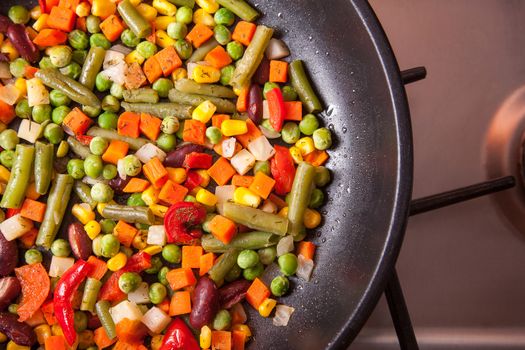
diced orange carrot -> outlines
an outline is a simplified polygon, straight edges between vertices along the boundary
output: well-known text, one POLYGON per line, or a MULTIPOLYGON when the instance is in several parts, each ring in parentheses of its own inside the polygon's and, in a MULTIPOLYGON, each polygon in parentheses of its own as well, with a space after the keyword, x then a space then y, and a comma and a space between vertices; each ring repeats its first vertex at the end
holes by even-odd
POLYGON ((121 159, 125 157, 127 153, 129 148, 129 144, 125 142, 117 140, 111 140, 110 144, 102 156, 102 158, 105 162, 114 164, 116 165, 119 159, 121 159))
POLYGON ((237 99, 236 108, 238 112, 246 112, 248 107, 248 101, 249 87, 245 87, 240 90, 240 91, 239 95, 237 99))
POLYGON ((167 180, 162 187, 159 193, 158 198, 162 201, 166 203, 171 205, 183 201, 188 192, 187 188, 174 182, 170 180, 167 180))
POLYGON ((182 66, 182 62, 177 53, 174 46, 168 46, 160 51, 154 56, 157 60, 160 65, 160 67, 164 76, 168 76, 176 69, 182 66))
POLYGON ((182 261, 181 266, 184 268, 200 268, 200 258, 203 254, 203 248, 200 246, 183 246, 182 249, 182 261))
POLYGON ((133 177, 126 185, 123 190, 124 193, 138 193, 142 192, 147 189, 150 185, 150 183, 146 180, 135 177, 133 177))
POLYGON ((135 236, 138 232, 136 228, 121 220, 119 220, 117 224, 114 228, 113 233, 118 239, 120 243, 129 248, 131 245, 135 236))
POLYGON ((98 327, 94 332, 94 341, 98 348, 99 349, 103 349, 110 346, 116 342, 117 338, 110 339, 107 334, 104 328, 105 327, 98 327))
POLYGON ((189 119, 184 122, 183 137, 183 141, 190 142, 201 145, 204 145, 206 141, 205 130, 206 132, 206 124, 196 120, 189 119))
POLYGON ((212 126, 216 127, 220 129, 223 121, 231 119, 230 118, 230 116, 226 114, 216 114, 212 116, 212 126))
POLYGON ((221 157, 207 170, 208 175, 220 186, 227 184, 229 181, 236 173, 235 169, 231 165, 229 161, 225 158, 221 157))
POLYGON ((41 309, 44 315, 44 317, 49 325, 52 325, 57 323, 57 321, 54 315, 54 307, 53 300, 48 300, 42 304, 41 309))
POLYGON ((312 242, 306 241, 302 241, 298 243, 297 253, 298 255, 302 255, 306 258, 312 260, 313 260, 315 254, 316 246, 312 242))
POLYGON ((23 203, 20 214, 21 216, 34 221, 38 222, 42 222, 43 220, 46 208, 46 204, 26 198, 23 203))
POLYGON ((35 75, 39 70, 40 69, 29 65, 25 67, 24 76, 27 79, 31 79, 35 77, 35 75))
POLYGON ((237 229, 235 223, 231 220, 221 215, 215 215, 208 225, 213 236, 225 244, 227 244, 232 240, 236 233, 237 229))
POLYGON ((314 151, 307 154, 307 155, 303 156, 304 161, 314 166, 320 166, 324 164, 329 158, 329 154, 325 151, 315 150, 314 151))
POLYGON ((196 24, 191 31, 187 34, 186 38, 193 46, 197 48, 199 47, 214 35, 213 31, 207 26, 203 24, 196 24))
POLYGON ((300 101, 286 101, 284 102, 285 112, 285 120, 300 121, 301 121, 303 116, 302 113, 302 102, 300 101))
POLYGON ((117 130, 119 135, 128 136, 134 138, 138 138, 140 134, 139 128, 140 118, 140 114, 132 112, 126 111, 121 114, 118 119, 117 130))
POLYGON ((157 79, 161 77, 163 74, 161 66, 156 57, 157 56, 150 56, 145 62, 143 68, 144 73, 150 83, 154 83, 157 79))
POLYGON ((232 39, 237 41, 241 43, 246 46, 250 44, 254 34, 256 30, 256 25, 253 23, 248 22, 244 21, 239 21, 236 26, 234 30, 232 35, 232 39))
POLYGON ((145 325, 139 320, 130 320, 129 318, 125 318, 116 324, 116 332, 117 338, 121 341, 128 343, 139 343, 143 342, 143 338, 146 336, 148 331, 145 325))
POLYGON ((178 291, 173 294, 170 305, 169 312, 169 316, 176 316, 190 313, 192 308, 191 307, 191 300, 189 291, 178 291))
POLYGON ((139 127, 141 132, 152 141, 156 141, 160 132, 160 128, 162 121, 158 118, 149 114, 141 113, 140 118, 140 123, 139 127))
POLYGON ((270 63, 269 81, 271 82, 280 83, 286 83, 287 81, 288 69, 288 63, 284 61, 275 60, 271 60, 270 63))
POLYGON ((205 254, 201 255, 199 263, 199 276, 202 276, 206 274, 213 267, 215 260, 215 254, 210 252, 210 253, 205 254))
POLYGON ((215 350, 231 350, 232 347, 231 342, 232 341, 231 332, 227 331, 212 331, 212 349, 215 350))
POLYGON ((1 100, 0 101, 0 121, 6 125, 10 123, 15 117, 16 116, 15 109, 13 106, 8 104, 1 100))
POLYGON ((143 171, 145 176, 151 183, 154 188, 159 189, 168 181, 168 173, 166 169, 157 157, 154 157, 143 166, 143 171))
POLYGON ((232 185, 233 185, 241 187, 245 187, 247 188, 252 184, 254 180, 254 176, 244 175, 245 176, 239 175, 234 175, 232 179, 232 185))
POLYGON ((220 69, 228 65, 232 62, 232 60, 230 56, 222 46, 218 45, 208 53, 205 57, 205 61, 207 62, 214 67, 220 69))
POLYGON ((66 350, 66 343, 65 338, 61 335, 53 335, 46 338, 45 339, 45 350, 66 350))
POLYGON ((59 45, 65 43, 67 40, 67 34, 61 30, 46 28, 41 30, 33 40, 33 44, 43 47, 49 47, 59 45))
POLYGON ((171 270, 166 274, 166 278, 172 290, 178 290, 196 283, 196 279, 195 276, 190 268, 179 268, 171 270))
POLYGON ((249 143, 261 136, 262 134, 261 130, 250 119, 246 120, 247 129, 248 129, 246 133, 241 135, 237 135, 236 138, 243 146, 243 147, 247 147, 249 143))
POLYGON ((125 74, 124 84, 126 89, 130 90, 139 88, 144 85, 148 81, 141 67, 137 62, 133 62, 127 66, 125 74))
POLYGON ((60 0, 58 4, 58 7, 69 9, 75 11, 76 7, 79 5, 80 1, 81 0, 60 0))
POLYGON ((120 36, 124 29, 124 26, 120 19, 114 14, 108 17, 100 24, 100 28, 102 32, 107 39, 112 42, 120 38, 120 36))
POLYGON ((275 184, 275 180, 267 175, 260 171, 255 174, 254 180, 249 187, 250 190, 265 199, 267 199, 273 189, 275 184))
POLYGON ((82 31, 87 32, 86 19, 88 17, 80 17, 76 19, 76 24, 75 28, 82 31))
POLYGON ((87 276, 98 280, 102 279, 107 271, 108 270, 107 265, 103 260, 99 259, 92 255, 88 258, 87 262, 91 267, 91 272, 87 276))
POLYGON ((31 230, 26 233, 21 237, 18 239, 24 248, 28 249, 32 247, 35 244, 36 238, 38 234, 38 229, 36 228, 32 228, 31 230))
POLYGON ((270 296, 270 291, 266 285, 259 278, 255 278, 248 290, 246 295, 246 299, 250 305, 257 310, 263 301, 270 296))
POLYGON ((75 23, 76 15, 74 11, 69 9, 56 6, 52 8, 49 16, 46 23, 50 28, 57 29, 61 30, 65 32, 69 32, 73 30, 75 23))
POLYGON ((83 135, 91 125, 93 121, 87 116, 77 107, 74 107, 67 115, 63 121, 63 125, 76 135, 83 135))
POLYGON ((246 338, 246 334, 244 332, 236 330, 233 330, 232 335, 232 350, 244 350, 245 348, 245 344, 247 340, 246 338))
POLYGON ((164 299, 162 302, 157 305, 157 307, 158 307, 167 314, 169 313, 170 303, 171 302, 167 299, 164 299))

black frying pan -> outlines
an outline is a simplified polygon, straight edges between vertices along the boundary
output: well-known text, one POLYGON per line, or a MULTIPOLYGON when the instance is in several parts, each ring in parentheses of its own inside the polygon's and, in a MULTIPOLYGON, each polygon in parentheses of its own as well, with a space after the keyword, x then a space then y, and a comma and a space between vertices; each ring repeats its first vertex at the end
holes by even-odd
MULTIPOLYGON (((319 245, 312 282, 306 283, 295 279, 292 294, 279 300, 296 308, 288 327, 274 327, 270 318, 263 319, 252 311, 249 323, 255 332, 255 339, 249 343, 252 349, 345 349, 357 334, 375 306, 389 276, 401 245, 411 192, 412 176, 412 147, 409 114, 405 93, 396 61, 383 30, 366 0, 334 0, 326 1, 304 0, 283 1, 273 0, 260 0, 257 7, 264 15, 261 22, 274 27, 290 47, 293 58, 303 59, 326 107, 321 119, 337 134, 336 148, 332 151, 328 167, 332 170, 334 179, 327 192, 328 203, 323 207, 324 224, 310 236, 319 245)), ((5 14, 12 4, 35 5, 36 0, 1 0, 0 12, 5 14)))

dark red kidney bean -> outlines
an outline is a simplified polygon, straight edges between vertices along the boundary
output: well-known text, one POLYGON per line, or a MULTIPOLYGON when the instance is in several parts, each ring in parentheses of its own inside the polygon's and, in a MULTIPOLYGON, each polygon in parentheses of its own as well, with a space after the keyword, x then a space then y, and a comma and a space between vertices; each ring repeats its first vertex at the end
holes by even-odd
POLYGON ((14 24, 13 23, 9 18, 3 15, 0 15, 0 33, 6 33, 10 25, 14 24))
POLYGON ((224 286, 219 289, 219 297, 221 308, 229 309, 231 307, 235 304, 242 301, 245 297, 248 290, 251 284, 251 282, 245 279, 241 279, 228 284, 229 285, 224 286))
POLYGON ((2 233, 0 231, 0 276, 4 276, 8 275, 13 271, 16 266, 18 259, 18 249, 15 240, 11 241, 7 241, 2 233))
POLYGON ((31 63, 37 62, 39 58, 39 51, 30 39, 26 31, 26 27, 22 24, 10 24, 7 30, 7 35, 9 39, 20 54, 24 59, 31 63))
POLYGON ((20 293, 21 289, 20 283, 16 277, 5 277, 0 279, 0 311, 4 310, 20 293))
POLYGON ((260 85, 264 85, 265 83, 269 81, 270 61, 264 55, 264 57, 256 71, 253 76, 252 81, 260 85))
POLYGON ((193 144, 185 144, 185 145, 178 147, 174 150, 168 153, 166 158, 164 161, 165 166, 178 168, 183 166, 184 161, 187 154, 194 152, 202 153, 204 151, 204 147, 199 145, 193 144))
POLYGON ((88 329, 94 330, 102 326, 100 320, 96 314, 88 314, 88 329))
POLYGON ((192 310, 190 316, 190 323, 193 328, 199 329, 212 321, 219 308, 219 297, 218 290, 214 282, 207 277, 201 277, 197 283, 194 292, 192 310))
POLYGON ((115 192, 119 194, 123 193, 123 191, 124 187, 128 184, 132 177, 128 177, 127 176, 125 180, 121 178, 117 174, 117 176, 109 181, 108 184, 115 192))
POLYGON ((87 260, 92 253, 92 242, 85 230, 82 224, 76 222, 69 225, 68 232, 68 238, 71 248, 73 255, 78 259, 87 260))
POLYGON ((262 91, 259 85, 253 83, 250 89, 248 99, 248 115, 251 120, 257 125, 261 123, 263 116, 263 104, 262 91))
POLYGON ((26 346, 31 346, 36 343, 36 336, 32 328, 28 324, 17 321, 18 316, 10 313, 4 312, 0 312, 0 332, 4 333, 10 339, 14 342, 19 345, 26 346))

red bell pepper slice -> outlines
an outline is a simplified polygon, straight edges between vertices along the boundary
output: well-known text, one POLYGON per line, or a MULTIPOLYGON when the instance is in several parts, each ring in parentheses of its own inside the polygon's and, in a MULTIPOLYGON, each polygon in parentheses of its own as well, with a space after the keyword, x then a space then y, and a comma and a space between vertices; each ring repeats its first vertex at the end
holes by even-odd
POLYGON ((89 145, 91 141, 94 137, 93 136, 85 135, 80 135, 80 134, 75 136, 77 140, 81 143, 86 146, 90 146, 89 145))
POLYGON ((276 182, 274 189, 277 194, 281 195, 285 195, 291 191, 295 175, 295 168, 294 163, 288 148, 279 145, 275 145, 274 148, 276 152, 274 156, 270 162, 270 169, 273 177, 276 182))
POLYGON ((20 213, 21 211, 21 209, 19 208, 8 208, 6 212, 6 219, 14 216, 20 213))
POLYGON ((180 202, 172 205, 168 210, 164 218, 164 224, 167 236, 168 242, 179 244, 191 245, 197 241, 201 237, 202 233, 200 226, 204 221, 206 217, 206 211, 205 207, 197 203, 189 202, 180 202))
POLYGON ((211 155, 206 153, 191 152, 185 156, 184 163, 183 161, 183 166, 188 169, 208 169, 211 167, 212 163, 213 160, 211 155))
POLYGON ((280 132, 282 129, 286 113, 283 97, 280 88, 274 88, 266 93, 266 98, 268 103, 269 119, 270 124, 275 131, 280 132))
POLYGON ((183 320, 177 317, 169 325, 163 338, 162 344, 159 350, 173 350, 177 349, 192 350, 200 350, 200 347, 195 338, 193 334, 183 320))
POLYGON ((42 14, 47 13, 46 10, 46 1, 44 0, 38 0, 38 1, 41 11, 42 14))
POLYGON ((193 171, 188 171, 187 174, 187 178, 185 182, 184 181, 184 186, 189 190, 187 191, 192 191, 193 189, 201 184, 203 179, 202 178, 197 172, 193 171))

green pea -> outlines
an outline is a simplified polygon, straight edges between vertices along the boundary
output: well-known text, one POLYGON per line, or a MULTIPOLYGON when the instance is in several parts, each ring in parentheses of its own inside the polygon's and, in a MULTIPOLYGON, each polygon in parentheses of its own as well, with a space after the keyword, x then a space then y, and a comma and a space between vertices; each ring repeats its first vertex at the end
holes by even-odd
POLYGON ((67 170, 68 174, 72 176, 75 179, 81 179, 85 176, 84 167, 84 161, 80 159, 70 159, 67 165, 67 170))
POLYGON ((282 94, 284 101, 296 101, 298 97, 297 93, 293 87, 288 85, 282 87, 282 94))
POLYGON ((112 189, 109 185, 102 183, 99 182, 94 185, 91 189, 91 197, 96 201, 101 203, 105 203, 110 202, 113 198, 114 193, 112 189))
POLYGON ((224 45, 228 44, 231 40, 232 39, 230 30, 225 26, 220 24, 214 27, 214 36, 216 40, 219 44, 224 45))
POLYGON ((62 141, 64 137, 64 133, 63 128, 58 125, 53 123, 50 123, 45 127, 44 132, 44 137, 52 144, 58 144, 62 141))
POLYGON ((309 136, 313 134, 315 130, 319 127, 319 123, 315 115, 311 114, 306 114, 303 118, 299 124, 299 128, 301 132, 302 133, 309 136))
POLYGON ((120 107, 120 103, 118 99, 115 97, 111 95, 105 95, 101 102, 102 108, 104 111, 113 112, 115 113, 119 111, 120 107))
POLYGON ((179 129, 180 128, 180 124, 178 118, 174 116, 167 116, 162 120, 161 127, 161 131, 166 134, 172 134, 176 133, 179 129))
POLYGON ((0 163, 4 166, 9 169, 11 169, 15 158, 15 151, 11 150, 2 150, 4 151, 0 152, 0 163))
POLYGON ((216 127, 212 126, 211 126, 206 129, 206 136, 211 143, 213 144, 217 144, 221 142, 222 138, 222 133, 220 129, 216 127))
POLYGON ((71 248, 68 242, 64 239, 56 239, 52 244, 50 249, 53 255, 59 257, 66 257, 70 255, 71 253, 71 248))
POLYGON ((141 277, 138 273, 130 272, 125 272, 120 276, 118 281, 119 289, 126 294, 135 291, 139 286, 142 282, 142 278, 141 277))
POLYGON ((99 257, 102 256, 102 235, 99 235, 95 237, 92 242, 92 247, 93 253, 94 255, 99 257))
POLYGON ((168 280, 167 282, 166 276, 170 269, 166 266, 165 266, 161 268, 158 273, 157 276, 158 279, 161 284, 167 286, 168 284, 168 280))
POLYGON ((111 86, 110 90, 110 94, 120 100, 121 99, 123 99, 123 91, 125 90, 123 86, 115 83, 114 82, 111 86))
POLYGON ((214 22, 220 25, 230 26, 234 23, 235 19, 235 16, 233 12, 226 8, 220 8, 214 15, 214 22))
POLYGON ((98 155, 91 154, 85 158, 84 163, 84 170, 87 176, 91 177, 92 178, 96 178, 101 175, 103 167, 103 162, 100 156, 98 155))
POLYGON ((211 229, 210 229, 209 225, 211 221, 216 215, 215 213, 211 213, 207 214, 205 219, 202 225, 202 228, 205 232, 210 233, 211 233, 211 229))
POLYGON ((283 296, 288 291, 289 287, 289 281, 286 277, 282 276, 276 276, 272 281, 270 287, 271 291, 274 296, 279 297, 283 296))
POLYGON ((111 42, 101 33, 96 33, 91 35, 89 39, 91 48, 92 47, 100 47, 106 50, 109 50, 111 46, 111 42))
POLYGON ((146 59, 151 57, 152 56, 157 53, 157 46, 154 44, 148 41, 142 41, 137 45, 136 49, 139 54, 146 59))
POLYGON ((24 76, 26 67, 30 65, 29 64, 25 59, 21 58, 16 58, 16 59, 10 62, 9 67, 10 73, 15 77, 19 78, 24 76))
POLYGON ((101 221, 100 219, 101 230, 103 233, 108 234, 112 233, 116 224, 113 220, 109 219, 102 219, 101 221))
POLYGON ((256 162, 253 169, 253 173, 256 174, 260 171, 264 173, 266 175, 270 176, 271 172, 270 169, 270 165, 269 161, 256 161, 256 162))
POLYGON ((192 23, 193 19, 193 11, 190 7, 184 6, 183 6, 179 8, 178 9, 176 13, 176 22, 184 24, 188 24, 192 23))
POLYGON ((121 40, 123 44, 131 48, 135 48, 140 42, 140 38, 139 38, 134 34, 132 30, 128 29, 126 29, 122 32, 121 36, 121 40))
POLYGON ((281 255, 278 259, 278 263, 280 270, 285 276, 289 276, 294 275, 296 271, 298 266, 298 261, 296 256, 292 253, 286 253, 288 254, 281 255))
POLYGON ((93 34, 95 33, 99 33, 100 31, 100 25, 101 21, 99 17, 93 15, 89 15, 86 19, 86 28, 88 32, 93 34))
POLYGON ((4 149, 10 150, 14 150, 16 146, 19 142, 19 138, 15 130, 11 129, 6 129, 0 133, 0 146, 4 149))
POLYGON ((82 68, 81 67, 79 63, 75 62, 72 62, 66 66, 65 67, 60 69, 60 72, 65 75, 75 80, 77 80, 80 76, 82 68))
POLYGON ((178 39, 175 44, 175 48, 177 52, 181 59, 185 60, 190 58, 193 52, 193 47, 187 40, 183 39, 178 39))
POLYGON ((232 78, 235 70, 235 66, 231 65, 229 65, 222 68, 221 71, 220 83, 223 85, 229 85, 232 78))
POLYGON ((112 112, 104 112, 98 116, 98 124, 101 128, 111 130, 111 129, 115 129, 117 128, 118 118, 117 114, 112 112))
POLYGON ((74 325, 75 331, 80 333, 81 332, 87 329, 88 325, 88 316, 82 311, 75 311, 74 316, 74 325))
POLYGON ((150 301, 154 304, 160 304, 165 299, 167 294, 167 290, 165 286, 163 284, 156 282, 151 285, 148 293, 150 301))
POLYGON ((331 180, 331 176, 329 171, 326 167, 322 166, 319 166, 315 168, 315 178, 314 176, 315 185, 319 187, 323 187, 327 185, 331 180))
POLYGON ((83 65, 87 57, 87 50, 74 50, 72 56, 72 61, 80 65, 83 65))
POLYGON ((268 248, 263 248, 258 250, 259 260, 265 265, 270 265, 276 258, 277 254, 276 247, 266 247, 268 248))
POLYGON ((101 108, 92 106, 83 105, 82 107, 82 111, 88 116, 92 118, 94 118, 98 116, 101 112, 101 108))
POLYGON ((256 278, 261 276, 263 274, 264 270, 264 265, 260 262, 254 266, 243 270, 243 277, 247 280, 252 281, 256 278))
POLYGON ((105 164, 102 173, 103 178, 107 180, 110 180, 116 177, 118 173, 117 167, 115 165, 111 164, 105 164))
POLYGON ((44 56, 39 62, 39 68, 43 69, 52 68, 56 68, 52 63, 50 57, 46 56, 44 56))
POLYGON ((138 175, 141 171, 142 167, 142 164, 136 155, 127 155, 127 156, 123 158, 123 163, 124 171, 127 176, 134 176, 138 175))
POLYGON ((255 251, 251 250, 242 250, 238 256, 237 260, 237 264, 243 269, 244 269, 250 268, 256 266, 259 262, 259 257, 258 255, 255 251))
POLYGON ((48 120, 51 120, 52 107, 49 105, 38 105, 33 107, 32 112, 32 118, 36 123, 40 123, 40 124, 48 120))
POLYGON ((295 144, 300 138, 300 132, 299 128, 297 124, 293 122, 286 122, 283 127, 281 131, 281 135, 284 142, 290 144, 295 144))
POLYGON ((67 106, 60 106, 55 108, 54 108, 52 112, 52 120, 55 124, 60 125, 64 122, 63 121, 70 112, 72 110, 67 106))
POLYGON ((318 129, 314 131, 313 136, 314 145, 316 149, 321 150, 325 150, 331 147, 332 143, 332 139, 330 130, 326 128, 323 127, 318 129))
POLYGON ((42 256, 41 252, 36 249, 30 249, 26 251, 24 255, 25 261, 28 264, 33 264, 42 262, 43 257, 42 256))
POLYGON ((312 209, 318 208, 323 205, 324 199, 324 194, 322 190, 315 188, 312 192, 310 197, 309 208, 314 208, 312 209))
POLYGON ((196 197, 195 197, 191 195, 187 195, 186 197, 185 195, 184 202, 190 202, 195 203, 197 202, 196 197))
POLYGON ((167 134, 161 133, 158 138, 156 142, 157 142, 157 146, 161 149, 166 152, 168 152, 174 149, 175 149, 176 143, 176 137, 172 134, 167 134))
POLYGON ((24 6, 20 5, 13 5, 8 11, 8 16, 11 20, 12 21, 17 24, 25 24, 29 22, 30 18, 30 14, 29 12, 24 6))
POLYGON ((56 107, 70 104, 71 100, 66 94, 59 90, 52 90, 49 94, 50 101, 52 106, 56 107))
POLYGON ((174 22, 169 24, 167 28, 167 32, 168 36, 175 40, 184 39, 188 33, 188 30, 186 25, 182 23, 174 22))
POLYGON ((88 35, 84 32, 80 30, 76 29, 77 30, 74 30, 68 34, 68 41, 70 46, 75 49, 80 50, 84 50, 88 48, 89 44, 89 40, 88 35))
POLYGON ((107 78, 102 72, 101 72, 96 75, 95 85, 98 91, 103 92, 108 91, 111 87, 112 81, 107 78))
POLYGON ((69 46, 63 45, 59 45, 48 48, 45 52, 50 56, 51 62, 54 66, 59 68, 67 66, 71 62, 72 58, 72 50, 69 46))
POLYGON ((182 140, 183 139, 183 135, 184 125, 185 121, 183 120, 179 120, 180 124, 179 128, 176 132, 175 134, 177 138, 182 140))
POLYGON ((236 263, 228 272, 225 276, 224 278, 226 282, 232 282, 238 279, 241 275, 243 271, 242 270, 236 263))
POLYGON ((244 46, 240 43, 236 41, 232 41, 228 43, 226 48, 228 53, 233 60, 238 60, 243 56, 244 52, 244 46))
POLYGON ((220 331, 226 330, 226 329, 230 328, 232 319, 230 314, 227 310, 223 309, 219 311, 218 311, 213 320, 212 325, 213 329, 220 331))
POLYGON ((95 155, 102 155, 105 151, 109 145, 109 141, 104 138, 99 136, 97 136, 92 139, 91 140, 89 146, 91 152, 95 155))
POLYGON ((165 246, 164 246, 162 250, 162 257, 168 262, 177 264, 181 262, 182 253, 181 252, 181 248, 178 246, 174 244, 169 244, 165 246))
MULTIPOLYGON (((101 251, 101 255, 107 258, 110 258, 114 256, 119 253, 120 247, 120 243, 117 238, 117 237, 112 234, 106 234, 101 237, 100 246, 101 251)), ((98 235, 97 238, 99 237, 98 235)))
POLYGON ((18 308, 19 308, 19 304, 13 303, 8 306, 8 312, 13 314, 17 314, 18 308))
POLYGON ((143 201, 142 197, 142 193, 134 193, 132 194, 131 194, 127 201, 127 205, 130 206, 142 206, 144 207, 148 205, 143 201))
POLYGON ((32 114, 32 107, 29 106, 28 101, 27 99, 23 98, 17 104, 15 108, 15 112, 16 114, 19 118, 28 119, 32 114))
POLYGON ((159 78, 154 82, 152 86, 153 90, 157 91, 158 95, 163 98, 168 97, 169 90, 171 90, 174 86, 172 80, 165 78, 159 78))
POLYGON ((266 95, 269 91, 274 89, 275 88, 280 88, 278 84, 271 82, 266 82, 263 88, 263 95, 266 100, 266 95))
POLYGON ((151 259, 151 267, 143 271, 146 272, 148 274, 157 274, 162 266, 163 266, 163 264, 159 256, 153 256, 151 259))

